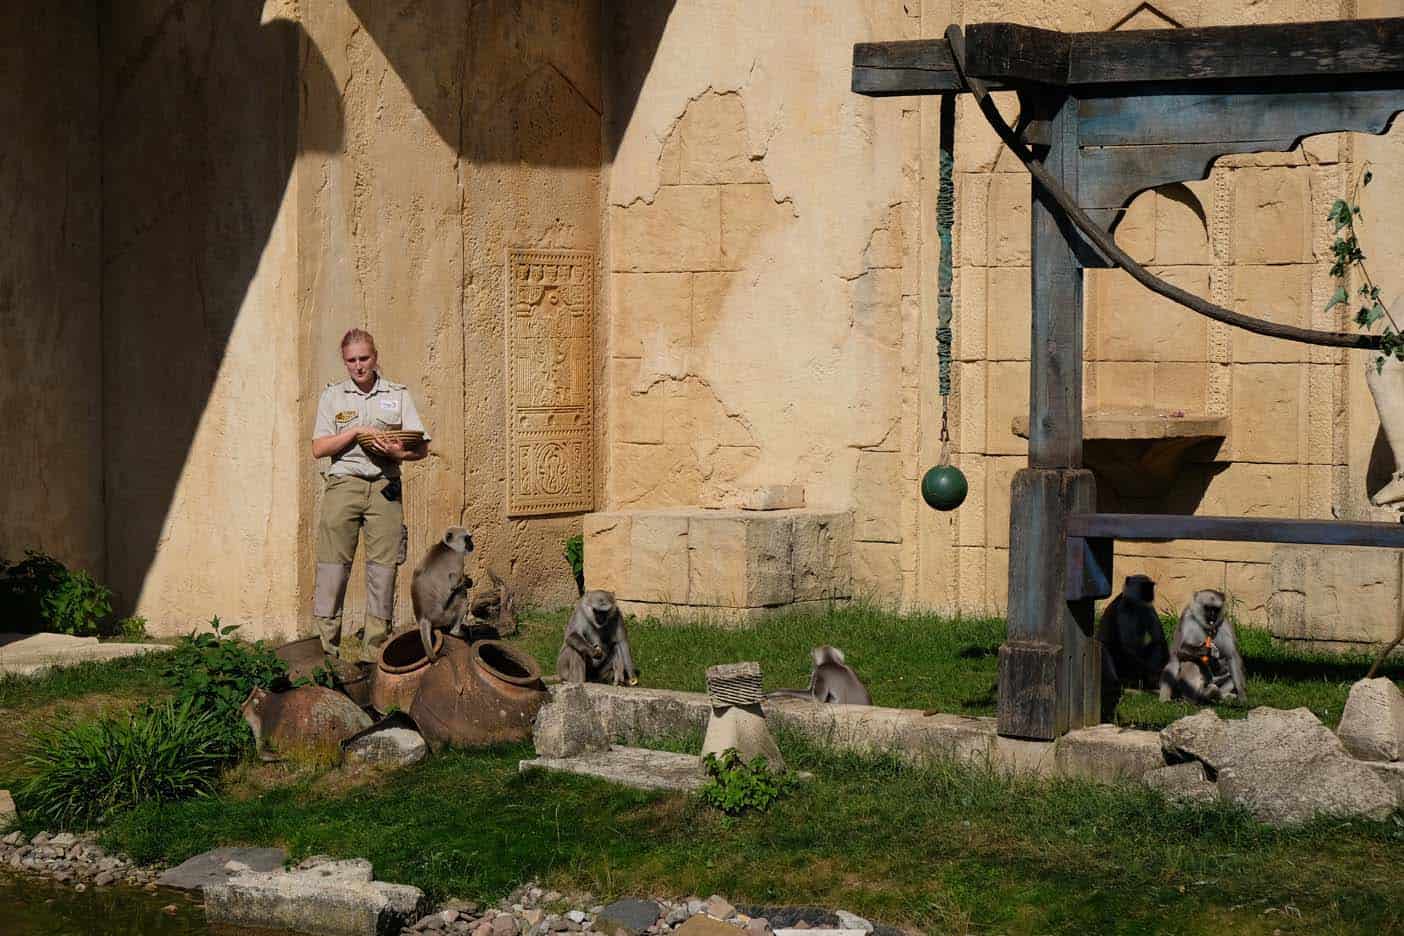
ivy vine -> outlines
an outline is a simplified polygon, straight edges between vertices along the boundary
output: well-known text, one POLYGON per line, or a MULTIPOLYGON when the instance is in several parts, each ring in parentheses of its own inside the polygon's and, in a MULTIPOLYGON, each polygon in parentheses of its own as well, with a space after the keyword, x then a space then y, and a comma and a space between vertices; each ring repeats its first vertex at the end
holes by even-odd
POLYGON ((1357 325, 1367 330, 1383 319, 1386 323, 1381 334, 1381 352, 1374 362, 1378 373, 1382 369, 1386 358, 1392 356, 1404 362, 1404 337, 1388 308, 1381 298, 1381 289, 1373 280, 1365 263, 1366 256, 1360 247, 1355 225, 1356 219, 1363 217, 1357 200, 1359 189, 1370 184, 1372 173, 1364 166, 1357 186, 1353 185, 1346 198, 1335 200, 1326 218, 1334 224, 1334 240, 1331 248, 1334 259, 1329 275, 1340 282, 1324 309, 1329 312, 1339 305, 1351 306, 1353 300, 1347 282, 1352 268, 1358 273, 1360 281, 1355 293, 1359 304, 1354 318, 1357 325))

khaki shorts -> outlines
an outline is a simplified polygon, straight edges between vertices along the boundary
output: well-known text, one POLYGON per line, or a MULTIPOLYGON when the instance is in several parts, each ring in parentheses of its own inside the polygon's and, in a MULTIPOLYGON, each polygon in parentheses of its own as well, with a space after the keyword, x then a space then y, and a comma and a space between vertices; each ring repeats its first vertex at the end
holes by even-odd
POLYGON ((403 522, 403 500, 388 501, 382 493, 389 481, 383 478, 373 481, 349 475, 331 475, 326 478, 317 536, 316 559, 318 563, 339 563, 349 565, 353 560, 362 528, 365 533, 365 560, 393 568, 405 561, 407 547, 407 531, 403 522))

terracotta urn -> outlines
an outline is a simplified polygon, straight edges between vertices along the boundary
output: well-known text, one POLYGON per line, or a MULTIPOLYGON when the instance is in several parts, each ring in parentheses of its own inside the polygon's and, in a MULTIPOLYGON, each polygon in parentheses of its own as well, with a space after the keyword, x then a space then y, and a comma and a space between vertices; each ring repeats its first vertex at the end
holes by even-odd
POLYGON ((442 654, 431 665, 419 683, 419 690, 409 713, 432 750, 444 747, 475 747, 530 738, 537 712, 549 698, 538 664, 530 655, 500 640, 481 640, 472 644, 446 635, 442 654))

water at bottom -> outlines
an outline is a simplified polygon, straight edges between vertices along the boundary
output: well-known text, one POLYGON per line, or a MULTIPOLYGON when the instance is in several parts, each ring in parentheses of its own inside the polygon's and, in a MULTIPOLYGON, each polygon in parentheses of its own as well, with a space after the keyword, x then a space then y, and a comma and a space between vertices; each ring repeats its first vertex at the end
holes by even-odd
POLYGON ((0 874, 0 934, 7 936, 206 936, 212 932, 206 923, 202 906, 185 893, 164 890, 154 894, 132 888, 90 888, 82 892, 41 879, 0 874))

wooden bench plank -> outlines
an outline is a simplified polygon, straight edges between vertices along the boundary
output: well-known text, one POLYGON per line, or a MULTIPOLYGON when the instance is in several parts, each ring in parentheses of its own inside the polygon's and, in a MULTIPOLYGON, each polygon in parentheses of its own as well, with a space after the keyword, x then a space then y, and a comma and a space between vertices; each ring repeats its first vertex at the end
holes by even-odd
POLYGON ((1068 521, 1068 537, 1103 538, 1127 541, 1142 540, 1198 540, 1398 548, 1404 548, 1404 524, 1394 523, 1326 520, 1104 513, 1072 514, 1068 521))

